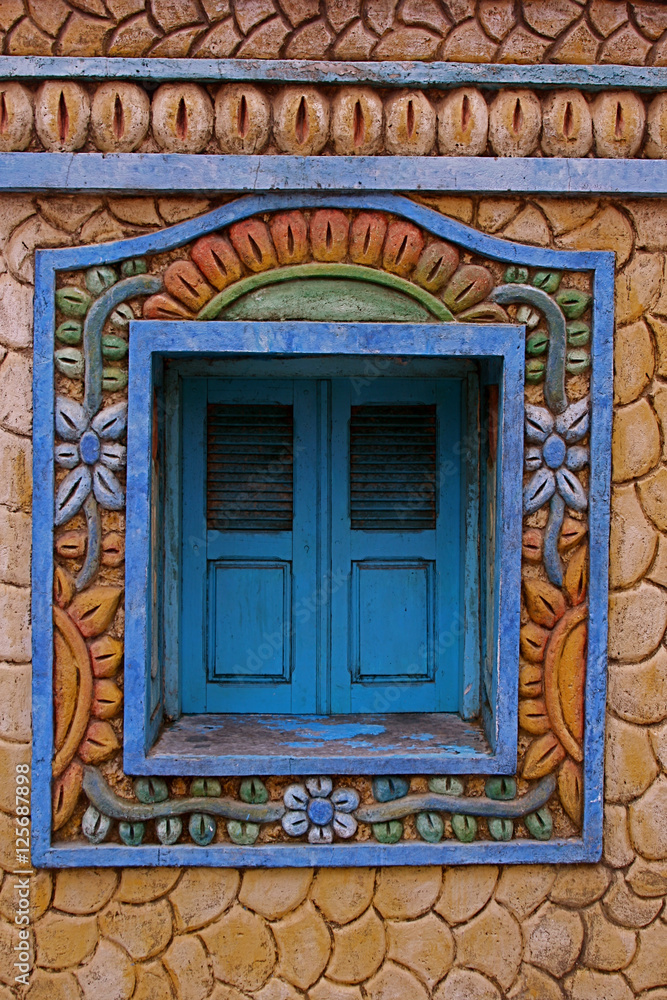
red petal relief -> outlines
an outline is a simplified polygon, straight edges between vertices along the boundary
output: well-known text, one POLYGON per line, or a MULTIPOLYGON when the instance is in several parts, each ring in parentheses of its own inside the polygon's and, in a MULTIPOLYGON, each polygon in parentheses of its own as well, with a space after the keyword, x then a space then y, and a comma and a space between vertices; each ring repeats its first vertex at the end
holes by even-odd
POLYGON ((59 829, 68 821, 75 809, 82 786, 83 768, 79 762, 73 761, 62 775, 53 784, 53 827, 54 831, 59 829))
POLYGON ((93 765, 101 763, 107 760, 119 749, 120 745, 114 731, 109 723, 105 721, 92 721, 89 725, 85 736, 77 752, 84 763, 93 765))
POLYGON ((561 744, 553 733, 549 732, 531 742, 524 758, 522 774, 525 779, 539 779, 552 772, 565 758, 565 752, 561 744))

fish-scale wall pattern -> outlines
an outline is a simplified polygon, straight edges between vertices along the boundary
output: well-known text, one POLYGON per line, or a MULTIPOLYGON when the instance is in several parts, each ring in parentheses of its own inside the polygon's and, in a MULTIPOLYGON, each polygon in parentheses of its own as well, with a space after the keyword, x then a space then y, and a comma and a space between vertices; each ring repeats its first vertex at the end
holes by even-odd
MULTIPOLYGON (((237 871, 202 869, 40 871, 31 876, 30 937, 35 960, 28 1000, 249 1000, 529 1000, 663 1000, 667 983, 667 809, 667 658, 663 641, 667 618, 667 468, 663 442, 667 436, 667 200, 429 197, 428 204, 483 231, 542 246, 613 249, 617 257, 609 675, 604 856, 599 865, 495 867, 237 871)), ((14 778, 16 765, 30 760, 29 702, 30 392, 33 252, 36 247, 102 242, 164 227, 214 207, 209 201, 177 198, 3 195, 0 202, 0 432, 0 536, 4 539, 0 567, 0 771, 3 775, 0 820, 0 1000, 13 1000, 19 898, 14 874, 14 778)), ((123 552, 109 545, 104 564, 111 580, 123 552)), ((538 511, 531 528, 543 529, 538 511)))
POLYGON ((127 56, 226 58, 273 58, 363 60, 445 60, 457 62, 552 63, 607 63, 661 65, 667 64, 667 11, 663 2, 625 2, 614 0, 416 0, 175 0, 4 0, 0 7, 0 33, 4 55, 127 56))

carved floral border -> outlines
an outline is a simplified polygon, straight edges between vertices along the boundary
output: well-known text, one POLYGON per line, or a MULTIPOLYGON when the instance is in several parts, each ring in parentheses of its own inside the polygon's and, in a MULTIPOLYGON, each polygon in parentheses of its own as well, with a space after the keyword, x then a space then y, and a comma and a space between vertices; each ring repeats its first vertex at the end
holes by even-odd
POLYGON ((316 845, 373 838, 381 844, 395 844, 406 836, 435 845, 444 839, 507 841, 515 837, 543 841, 552 837, 554 809, 567 838, 579 838, 587 792, 584 783, 584 704, 586 665, 588 541, 587 535, 591 346, 593 337, 591 269, 604 255, 562 254, 550 251, 550 258, 582 258, 581 270, 538 267, 530 263, 537 251, 491 240, 513 263, 502 267, 475 251, 472 229, 450 222, 458 239, 440 239, 429 231, 430 210, 420 210, 427 223, 416 225, 400 215, 400 199, 389 196, 384 211, 322 209, 257 211, 227 227, 211 225, 170 262, 162 254, 134 256, 112 262, 59 273, 55 295, 56 445, 54 616, 54 693, 53 828, 75 836, 74 824, 93 845, 110 837, 132 847, 144 842, 152 820, 156 842, 167 846, 184 842, 183 818, 187 818, 189 839, 203 846, 219 841, 218 819, 225 819, 225 835, 232 844, 262 847, 264 826, 280 839, 300 838, 316 845), (218 778, 193 780, 185 796, 160 778, 135 778, 131 799, 126 783, 110 781, 106 763, 116 757, 123 739, 118 720, 123 694, 117 681, 122 661, 122 586, 105 582, 105 567, 114 567, 116 581, 122 565, 127 372, 128 325, 138 312, 150 319, 212 319, 249 290, 297 275, 352 277, 361 268, 365 279, 409 291, 440 321, 517 322, 526 326, 525 476, 519 724, 520 768, 516 778, 488 778, 484 784, 444 775, 425 779, 375 778, 361 803, 356 779, 347 787, 325 776, 282 787, 279 799, 269 789, 271 782, 248 776, 230 796, 218 778), (102 527, 117 514, 116 531, 102 527), (90 803, 81 817, 82 794, 90 803))

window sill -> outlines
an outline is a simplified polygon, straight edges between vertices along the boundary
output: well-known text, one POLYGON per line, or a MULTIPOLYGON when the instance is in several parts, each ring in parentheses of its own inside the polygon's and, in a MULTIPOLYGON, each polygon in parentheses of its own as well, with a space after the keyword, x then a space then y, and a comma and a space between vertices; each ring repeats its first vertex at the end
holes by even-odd
POLYGON ((126 761, 126 765, 135 763, 134 773, 191 775, 280 774, 310 774, 322 771, 337 774, 445 773, 498 772, 506 763, 494 755, 480 723, 464 721, 454 713, 401 713, 390 715, 303 716, 275 715, 185 715, 164 727, 147 756, 141 761, 126 761))

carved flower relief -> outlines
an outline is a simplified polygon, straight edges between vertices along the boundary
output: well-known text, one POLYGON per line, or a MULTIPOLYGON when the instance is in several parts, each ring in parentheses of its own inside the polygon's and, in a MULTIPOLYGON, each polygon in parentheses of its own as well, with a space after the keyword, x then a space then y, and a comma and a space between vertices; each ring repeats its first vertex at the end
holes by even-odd
POLYGON ((114 678, 123 660, 123 643, 108 632, 114 620, 122 595, 122 588, 98 584, 77 594, 72 576, 63 567, 57 566, 55 575, 54 598, 54 694, 53 827, 55 831, 65 824, 75 809, 82 786, 84 764, 96 765, 108 760, 121 746, 109 721, 121 711, 122 693, 114 678))
POLYGON ((568 406, 563 413, 555 417, 545 408, 525 404, 525 434, 529 444, 525 451, 525 465, 527 470, 534 473, 524 488, 524 508, 527 514, 536 511, 558 493, 569 507, 579 512, 587 508, 587 496, 576 473, 589 463, 589 447, 575 443, 584 439, 589 427, 589 399, 586 397, 568 406))
POLYGON ((520 647, 521 655, 519 721, 520 727, 534 738, 527 748, 521 767, 523 778, 536 780, 557 769, 559 797, 566 812, 577 825, 581 824, 583 796, 583 770, 584 691, 586 663, 588 610, 585 601, 587 585, 588 546, 580 543, 573 551, 567 566, 562 591, 544 579, 529 577, 523 579, 523 596, 530 620, 521 627, 520 647))
POLYGON ((106 407, 89 420, 82 405, 67 397, 59 396, 56 401, 55 423, 57 433, 64 443, 57 444, 55 450, 56 463, 69 471, 59 486, 56 497, 55 525, 60 525, 72 518, 81 508, 92 493, 98 504, 107 510, 121 510, 124 504, 124 490, 115 473, 125 466, 126 448, 116 441, 125 433, 127 420, 127 404, 123 402, 106 407))
POLYGON ((332 791, 333 786, 330 777, 316 777, 305 780, 305 785, 297 784, 289 785, 284 794, 284 803, 287 810, 282 820, 283 829, 289 836, 300 836, 307 833, 309 842, 313 844, 325 844, 333 842, 334 833, 343 840, 353 836, 357 829, 357 821, 352 814, 359 804, 359 796, 353 789, 341 788, 332 791))

